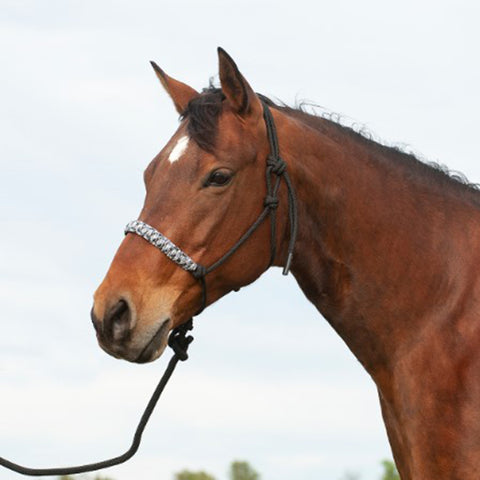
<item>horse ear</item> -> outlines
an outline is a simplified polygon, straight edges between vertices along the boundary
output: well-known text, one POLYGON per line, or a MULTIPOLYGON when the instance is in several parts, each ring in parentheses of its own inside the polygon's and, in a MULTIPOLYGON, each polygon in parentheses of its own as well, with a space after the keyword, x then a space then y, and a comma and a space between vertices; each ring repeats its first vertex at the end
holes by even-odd
POLYGON ((173 101, 176 109, 179 114, 183 114, 185 111, 190 100, 197 97, 199 94, 195 89, 183 83, 168 76, 155 62, 151 61, 151 64, 159 80, 173 101))
POLYGON ((236 64, 227 52, 218 46, 219 66, 219 74, 222 90, 226 97, 237 113, 243 115, 251 113, 255 111, 261 112, 262 108, 260 100, 251 87, 240 72, 236 64))

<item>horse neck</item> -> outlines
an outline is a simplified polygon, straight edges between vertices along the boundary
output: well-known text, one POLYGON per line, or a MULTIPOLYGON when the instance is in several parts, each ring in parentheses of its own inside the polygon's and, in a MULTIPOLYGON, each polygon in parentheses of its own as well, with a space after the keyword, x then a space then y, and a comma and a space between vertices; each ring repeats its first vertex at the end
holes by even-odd
MULTIPOLYGON (((408 348, 437 311, 440 301, 444 314, 454 307, 456 297, 452 293, 452 281, 458 269, 458 258, 447 254, 455 244, 457 248, 469 248, 465 227, 471 221, 472 207, 469 201, 447 192, 443 186, 417 178, 400 159, 388 158, 388 151, 373 146, 330 122, 315 119, 316 125, 309 125, 300 115, 284 115, 276 111, 282 153, 288 164, 298 197, 299 232, 292 272, 304 293, 340 335, 359 360, 379 384, 392 368, 402 349, 408 348)), ((452 189, 464 187, 452 185, 452 189)))

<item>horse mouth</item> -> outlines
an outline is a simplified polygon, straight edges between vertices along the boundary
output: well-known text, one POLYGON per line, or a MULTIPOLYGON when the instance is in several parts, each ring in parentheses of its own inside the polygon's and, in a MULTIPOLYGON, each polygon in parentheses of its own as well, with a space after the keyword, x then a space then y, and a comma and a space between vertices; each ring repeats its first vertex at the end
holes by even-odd
POLYGON ((152 361, 159 357, 163 351, 167 344, 169 328, 171 323, 170 319, 165 319, 162 323, 156 332, 146 345, 139 355, 134 361, 136 363, 147 363, 152 361))

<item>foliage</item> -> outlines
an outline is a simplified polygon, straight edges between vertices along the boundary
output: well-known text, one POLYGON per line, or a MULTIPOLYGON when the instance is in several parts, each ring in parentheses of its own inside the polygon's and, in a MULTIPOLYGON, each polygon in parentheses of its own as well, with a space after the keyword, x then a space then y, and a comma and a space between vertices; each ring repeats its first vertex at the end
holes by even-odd
POLYGON ((235 461, 230 464, 229 476, 230 480, 260 480, 260 475, 250 466, 248 462, 244 461, 235 461))
POLYGON ((175 474, 174 480, 215 480, 215 478, 205 472, 201 471, 197 472, 193 472, 188 470, 184 470, 175 474))
MULTIPOLYGON (((233 461, 230 465, 228 473, 229 480, 260 480, 260 475, 247 461, 233 461)), ((217 480, 213 476, 203 471, 199 471, 195 472, 186 469, 179 472, 174 475, 174 480, 217 480)), ((390 460, 383 460, 381 463, 383 467, 383 472, 380 480, 401 480, 394 462, 390 460)), ((353 472, 346 472, 340 480, 360 480, 360 475, 353 472)), ((76 480, 76 478, 71 476, 62 476, 57 478, 57 480, 76 480)), ((113 479, 106 477, 96 476, 91 480, 113 480, 113 479)))
POLYGON ((381 480, 401 480, 399 474, 395 465, 392 461, 388 460, 384 460, 381 462, 384 469, 383 476, 382 474, 381 480))

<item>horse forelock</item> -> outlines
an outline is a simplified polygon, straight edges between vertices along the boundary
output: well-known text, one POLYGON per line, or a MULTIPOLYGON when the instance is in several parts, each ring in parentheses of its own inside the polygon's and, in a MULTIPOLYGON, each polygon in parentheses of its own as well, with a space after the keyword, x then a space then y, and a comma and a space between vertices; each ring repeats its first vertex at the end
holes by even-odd
MULTIPOLYGON (((225 96, 221 89, 211 84, 209 87, 204 89, 200 95, 190 101, 181 116, 182 120, 187 120, 187 131, 190 138, 197 143, 198 146, 209 153, 213 153, 216 146, 216 140, 218 132, 218 120, 222 112, 225 96)), ((281 108, 268 98, 259 94, 259 97, 270 106, 276 108, 281 108)))
POLYGON ((190 101, 187 106, 186 110, 182 113, 181 118, 187 120, 187 131, 190 138, 197 143, 199 147, 208 152, 213 153, 215 146, 218 129, 218 119, 222 109, 222 103, 225 97, 221 89, 211 86, 202 92, 202 94, 190 101))

